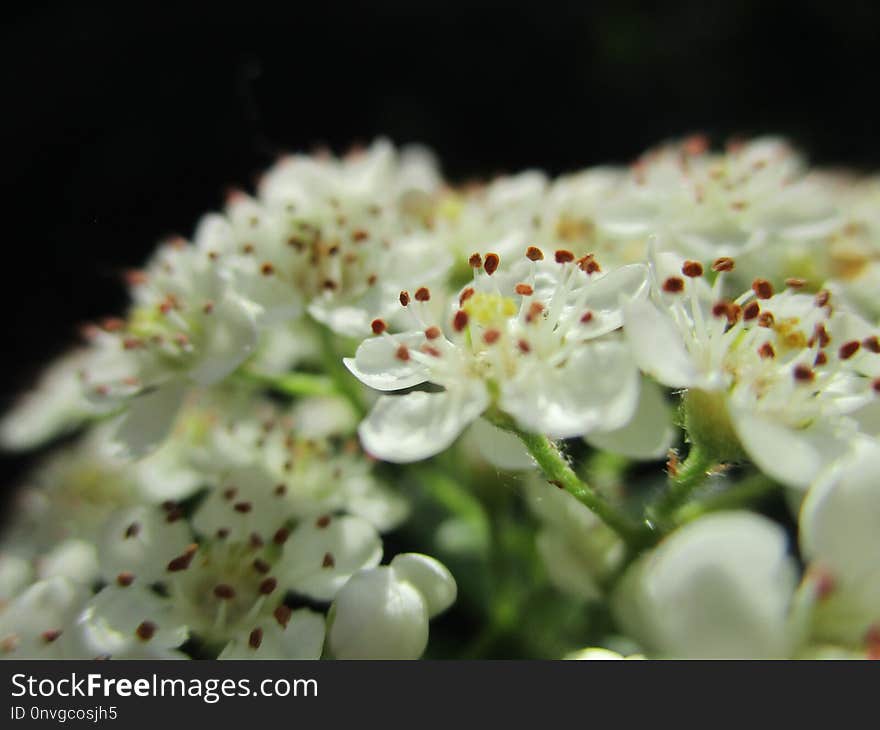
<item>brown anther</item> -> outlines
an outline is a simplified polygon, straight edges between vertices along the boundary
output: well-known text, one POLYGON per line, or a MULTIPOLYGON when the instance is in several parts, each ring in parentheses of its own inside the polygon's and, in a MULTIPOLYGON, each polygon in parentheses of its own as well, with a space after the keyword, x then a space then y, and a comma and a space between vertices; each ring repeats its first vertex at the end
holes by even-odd
POLYGON ((272 612, 275 619, 282 628, 286 628, 292 614, 292 610, 288 606, 281 604, 272 612))
POLYGON ((332 554, 328 552, 324 554, 322 561, 322 568, 333 568, 335 565, 335 560, 332 554))
POLYGON ((542 314, 544 310, 544 306, 541 302, 533 301, 530 305, 528 311, 526 315, 526 322, 531 323, 542 314))
POLYGON ((574 261, 575 257, 571 251, 563 249, 560 249, 555 251, 554 257, 556 262, 561 264, 568 263, 574 261))
POLYGON ((682 265, 681 271, 684 276, 691 278, 696 278, 703 275, 703 266, 699 261, 687 260, 682 265))
POLYGON ((359 243, 365 241, 369 236, 368 232, 363 229, 357 229, 352 232, 351 236, 354 241, 359 243))
POLYGON ((144 621, 136 627, 135 633, 141 640, 146 641, 150 640, 155 634, 158 627, 152 622, 148 621, 144 621))
POLYGON ((433 357, 441 357, 442 353, 437 348, 427 344, 425 344, 420 347, 420 351, 433 357))
POLYGON ((277 579, 273 577, 270 577, 265 579, 260 583, 259 588, 259 593, 263 595, 268 595, 272 593, 277 586, 277 579))
POLYGON ((316 520, 316 527, 321 529, 326 528, 330 524, 332 519, 330 515, 323 515, 316 520))
POLYGON ((459 305, 463 306, 464 302, 471 298, 475 294, 475 290, 471 287, 466 287, 461 293, 459 299, 459 305))
POLYGON ((264 560, 260 558, 255 558, 252 564, 255 570, 260 573, 264 574, 268 573, 270 569, 270 565, 264 560))
POLYGON ((262 263, 261 270, 262 275, 267 276, 274 274, 275 270, 273 264, 269 262, 262 263))
POLYGON ((879 337, 875 335, 864 339, 861 344, 867 350, 871 352, 876 354, 880 353, 880 339, 877 338, 879 337))
POLYGON ((198 546, 195 544, 191 544, 182 554, 174 558, 168 563, 167 568, 168 572, 176 572, 187 569, 191 563, 197 551, 198 546))
POLYGON ((713 263, 711 269, 716 272, 729 272, 734 270, 735 266, 735 261, 729 257, 718 257, 713 263))
POLYGON ((684 281, 679 277, 669 277, 663 282, 662 287, 663 291, 670 293, 678 293, 684 290, 684 281))
POLYGON ((419 287, 416 291, 414 296, 417 301, 421 302, 425 302, 429 301, 431 297, 430 290, 426 287, 419 287))
POLYGON ((601 268, 599 264, 596 260, 593 254, 588 254, 577 260, 577 264, 580 269, 589 275, 601 271, 601 268))
POLYGON ((258 650, 261 645, 263 637, 263 632, 261 628, 257 627, 252 630, 249 635, 248 642, 249 647, 254 650, 258 650))
POLYGON ((528 284, 524 283, 518 283, 515 288, 516 293, 522 296, 530 296, 534 293, 533 287, 528 284))
POLYGON ((382 318, 376 318, 371 323, 371 328, 373 333, 377 335, 381 334, 387 330, 387 324, 382 318))
POLYGON ((758 317, 760 313, 760 306, 757 301, 750 301, 743 309, 743 316, 745 320, 750 320, 754 319, 758 317))
POLYGON ((791 278, 786 278, 784 282, 787 287, 797 289, 803 288, 807 283, 806 279, 801 278, 789 277, 791 278))
POLYGON ((139 533, 141 529, 139 523, 135 522, 129 525, 126 529, 124 533, 124 538, 129 538, 136 537, 139 533))
POLYGON ((729 325, 735 324, 739 319, 742 313, 742 308, 734 302, 726 300, 721 300, 711 307, 713 316, 718 317, 725 316, 729 325))
POLYGON ((580 321, 581 323, 585 324, 589 323, 593 320, 594 316, 592 312, 588 310, 581 316, 580 321))
POLYGON ((251 548, 256 549, 260 548, 264 545, 264 541, 262 537, 256 532, 252 532, 248 539, 248 543, 251 548))
POLYGON ((244 514, 249 513, 252 509, 252 503, 247 501, 243 501, 235 504, 233 508, 237 512, 244 514))
POLYGON ((223 498, 227 501, 231 501, 236 495, 238 490, 234 487, 229 487, 224 489, 222 493, 223 498))
POLYGON ((117 584, 122 587, 126 587, 130 586, 133 582, 135 578, 134 574, 130 572, 122 572, 118 574, 116 580, 117 584))
POLYGON ((60 637, 62 633, 62 629, 56 629, 52 630, 48 630, 41 633, 41 637, 45 643, 49 644, 54 642, 60 637))
POLYGON ((466 312, 462 310, 458 310, 455 314, 453 318, 453 327, 455 331, 460 332, 467 326, 468 322, 468 316, 466 312))
POLYGON ((254 245, 250 243, 246 243, 242 248, 243 253, 246 254, 252 254, 254 250, 254 245))
POLYGON ((813 333, 807 344, 811 347, 813 346, 818 342, 820 348, 825 348, 830 343, 831 339, 823 323, 819 323, 815 325, 813 333))
POLYGON ((499 339, 501 335, 500 331, 496 329, 489 329, 484 332, 483 336, 483 340, 486 344, 490 345, 496 343, 499 339))
POLYGON ((408 348, 404 345, 400 345, 397 349, 395 353, 395 357, 399 360, 406 362, 406 361, 410 360, 410 354, 408 348))
POLYGON ((441 331, 439 327, 435 326, 431 326, 426 329, 424 333, 426 338, 430 340, 437 339, 441 335, 441 331))
POLYGON ((226 539, 230 535, 230 530, 227 528, 219 528, 215 534, 216 538, 222 540, 226 539))
POLYGON ((752 289, 759 299, 770 299, 773 295, 773 288, 771 283, 765 279, 757 278, 752 281, 752 289))
POLYGON ((772 328, 775 322, 775 319, 771 311, 764 311, 759 314, 758 320, 758 325, 762 327, 768 328, 772 328))
POLYGON ((274 488, 273 492, 275 496, 281 497, 285 495, 287 491, 287 487, 285 483, 280 483, 274 488))
POLYGON ((227 584, 219 584, 213 588, 213 592, 214 596, 222 600, 230 600, 234 598, 236 594, 235 589, 231 586, 227 584))
POLYGON ((527 341, 523 339, 519 339, 517 343, 519 350, 523 353, 528 353, 531 351, 531 347, 527 341))
POLYGON ((809 382, 813 380, 815 376, 815 374, 811 368, 805 364, 799 363, 793 369, 793 376, 796 381, 803 382, 809 382))
POLYGON ((525 254, 528 259, 532 261, 538 261, 544 259, 544 255, 541 249, 537 247, 533 246, 529 246, 527 249, 525 254))
POLYGON ((290 531, 286 528, 279 528, 273 536, 273 542, 279 545, 284 544, 290 535, 290 531))
POLYGON ((339 286, 337 282, 331 279, 327 279, 323 281, 322 285, 325 290, 331 291, 336 290, 339 286))
POLYGON ((483 263, 481 255, 478 253, 473 253, 469 258, 468 262, 471 267, 475 269, 478 269, 482 267, 483 263))
POLYGON ((490 253, 486 255, 484 262, 484 269, 487 274, 491 276, 498 268, 500 264, 500 257, 494 253, 490 253))
POLYGON ((775 351, 771 343, 767 341, 760 346, 757 351, 759 355, 762 359, 771 359, 775 357, 775 351))
POLYGON ((876 378, 872 381, 872 388, 875 392, 876 393, 880 394, 880 377, 876 378))
POLYGON ((827 290, 821 290, 814 296, 814 302, 817 307, 823 307, 829 304, 831 293, 827 290))
POLYGON ((841 360, 846 360, 854 356, 859 349, 861 344, 859 341, 854 340, 843 344, 839 349, 838 355, 841 360))
POLYGON ((379 277, 375 274, 370 274, 367 279, 367 282, 368 286, 372 286, 377 282, 378 278, 379 277))
POLYGON ((214 311, 215 304, 211 301, 206 301, 203 306, 202 310, 204 314, 209 315, 214 311))
POLYGON ((826 364, 828 360, 826 355, 824 351, 819 351, 816 356, 814 360, 814 366, 822 366, 826 364))
POLYGON ((399 297, 400 304, 405 307, 410 303, 410 296, 408 291, 404 290, 400 292, 399 297))

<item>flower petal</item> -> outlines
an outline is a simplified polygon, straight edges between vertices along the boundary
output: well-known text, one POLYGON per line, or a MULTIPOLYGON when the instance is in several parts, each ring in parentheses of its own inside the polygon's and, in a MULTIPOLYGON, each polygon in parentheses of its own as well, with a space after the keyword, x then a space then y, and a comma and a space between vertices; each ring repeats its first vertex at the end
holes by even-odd
POLYGON ((382 391, 390 391, 408 388, 425 382, 429 375, 428 369, 414 358, 401 359, 398 355, 399 348, 413 349, 418 347, 425 341, 424 334, 415 332, 389 337, 377 337, 364 340, 358 348, 354 358, 344 358, 344 364, 360 381, 372 388, 382 391))
POLYGON ((663 384, 672 387, 688 387, 698 382, 698 372, 685 346, 681 336, 670 319, 665 316, 649 301, 634 301, 624 305, 624 333, 640 369, 663 384))

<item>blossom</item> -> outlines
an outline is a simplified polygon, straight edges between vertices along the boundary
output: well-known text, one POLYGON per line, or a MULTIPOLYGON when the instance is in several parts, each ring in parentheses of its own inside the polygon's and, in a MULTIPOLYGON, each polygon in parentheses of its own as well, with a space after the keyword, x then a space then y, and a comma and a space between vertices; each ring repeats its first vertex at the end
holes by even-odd
POLYGON ((790 626, 789 610, 793 599, 797 573, 796 564, 788 554, 784 531, 768 519, 748 512, 728 512, 706 516, 680 528, 630 568, 617 590, 613 604, 616 617, 625 630, 649 651, 660 656, 684 658, 779 658, 787 656, 793 651, 796 634, 790 626))
POLYGON ((329 633, 329 646, 335 657, 342 659, 380 658, 385 659, 415 659, 421 656, 427 644, 429 619, 444 611, 454 602, 457 588, 453 577, 442 564, 426 555, 408 553, 396 556, 389 565, 361 571, 354 575, 339 593, 334 604, 332 621, 329 633))
POLYGON ((384 392, 405 389, 427 382, 445 388, 442 392, 414 391, 402 396, 381 396, 358 432, 367 451, 386 460, 404 462, 426 458, 448 447, 468 425, 494 404, 525 430, 561 438, 620 428, 628 422, 637 405, 639 380, 625 343, 613 333, 622 323, 620 300, 646 295, 646 268, 636 264, 604 273, 592 256, 576 260, 569 251, 556 251, 553 261, 544 260, 543 252, 534 247, 508 271, 500 271, 498 254, 473 255, 474 279, 460 294, 453 316, 437 319, 431 309, 431 292, 426 286, 400 295, 401 304, 410 312, 417 328, 390 335, 383 320, 374 321, 375 338, 364 341, 346 365, 363 383, 384 392))
POLYGON ((642 370, 667 386, 687 389, 685 407, 689 437, 719 460, 737 460, 744 453, 771 477, 793 487, 805 488, 822 465, 842 454, 876 399, 880 361, 876 330, 852 313, 835 309, 826 290, 812 296, 798 292, 798 281, 777 294, 766 280, 756 279, 750 289, 731 301, 724 296, 725 272, 734 266, 732 259, 720 258, 711 265, 719 273, 711 287, 704 279, 702 263, 681 259, 671 254, 659 254, 653 263, 653 299, 630 302, 624 308, 625 335, 642 370))

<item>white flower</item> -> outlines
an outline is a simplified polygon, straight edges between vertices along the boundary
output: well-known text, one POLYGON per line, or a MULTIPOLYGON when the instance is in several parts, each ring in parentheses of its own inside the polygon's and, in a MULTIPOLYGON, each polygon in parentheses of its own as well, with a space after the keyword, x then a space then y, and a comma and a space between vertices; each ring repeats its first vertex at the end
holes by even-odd
POLYGON ((403 396, 381 396, 359 431, 365 450, 385 460, 403 462, 420 460, 444 450, 494 402, 524 430, 561 438, 617 429, 627 424, 637 405, 639 380, 625 344, 612 333, 622 324, 620 301, 646 295, 645 267, 633 265, 602 274, 596 261, 588 256, 576 261, 569 251, 556 251, 556 262, 544 261, 541 250, 531 247, 525 258, 506 271, 499 271, 497 254, 473 255, 474 282, 460 293, 459 307, 447 321, 436 321, 430 309, 431 293, 426 287, 400 294, 401 302, 411 314, 418 328, 395 335, 389 334, 382 319, 372 323, 378 337, 364 341, 346 365, 364 384, 383 391, 402 390, 427 382, 444 387, 444 392, 414 391, 403 396))
POLYGON ((783 658, 793 650, 788 614, 796 583, 796 564, 788 554, 784 530, 765 518, 746 512, 729 512, 706 516, 679 529, 629 569, 615 595, 613 607, 621 626, 649 651, 661 656, 677 658, 783 658))
POLYGON ((399 555, 388 565, 360 571, 349 580, 336 598, 329 635, 329 647, 335 657, 341 659, 418 659, 428 643, 428 620, 444 611, 455 601, 456 585, 452 576, 442 564, 426 555, 409 553, 399 555))
POLYGON ((564 658, 568 660, 587 660, 592 661, 601 660, 641 660, 646 658, 643 655, 639 654, 624 655, 609 649, 594 647, 589 647, 569 654, 564 658))
POLYGON ((723 297, 724 272, 734 266, 731 259, 720 258, 712 266, 720 273, 711 288, 702 277, 703 265, 695 261, 683 261, 671 254, 659 254, 653 267, 655 283, 654 301, 634 301, 625 306, 625 333, 641 369, 669 387, 689 388, 685 400, 687 427, 692 441, 701 442, 719 461, 739 458, 743 450, 768 475, 788 485, 805 489, 821 466, 842 453, 859 427, 858 416, 874 404, 880 367, 877 332, 853 314, 833 309, 827 290, 810 297, 790 288, 776 295, 768 281, 756 278, 751 289, 732 301, 723 297))
POLYGON ((843 641, 851 645, 863 645, 868 641, 870 629, 880 627, 880 493, 876 479, 880 469, 880 443, 875 439, 860 438, 854 443, 851 452, 824 471, 808 492, 800 513, 800 542, 803 553, 824 585, 815 610, 814 624, 820 638, 843 641))

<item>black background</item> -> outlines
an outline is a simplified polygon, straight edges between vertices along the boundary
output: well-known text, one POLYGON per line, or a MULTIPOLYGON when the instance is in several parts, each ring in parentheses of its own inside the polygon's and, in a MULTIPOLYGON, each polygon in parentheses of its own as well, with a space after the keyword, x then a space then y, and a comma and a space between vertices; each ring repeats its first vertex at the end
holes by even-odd
POLYGON ((873 100, 877 93, 877 13, 869 2, 699 2, 649 3, 619 2, 554 4, 386 2, 343 5, 333 3, 138 5, 30 4, 5 19, 0 46, 3 215, 0 301, 3 366, 0 406, 30 382, 47 359, 75 342, 79 324, 124 308, 120 271, 143 261, 158 239, 172 233, 190 234, 200 213, 219 207, 228 186, 247 186, 279 153, 327 144, 337 151, 384 133, 397 142, 422 141, 437 150, 449 178, 459 180, 532 166, 558 172, 603 162, 627 162, 657 140, 701 130, 722 141, 731 134, 777 132, 789 136, 818 163, 880 168, 880 146, 873 100))

